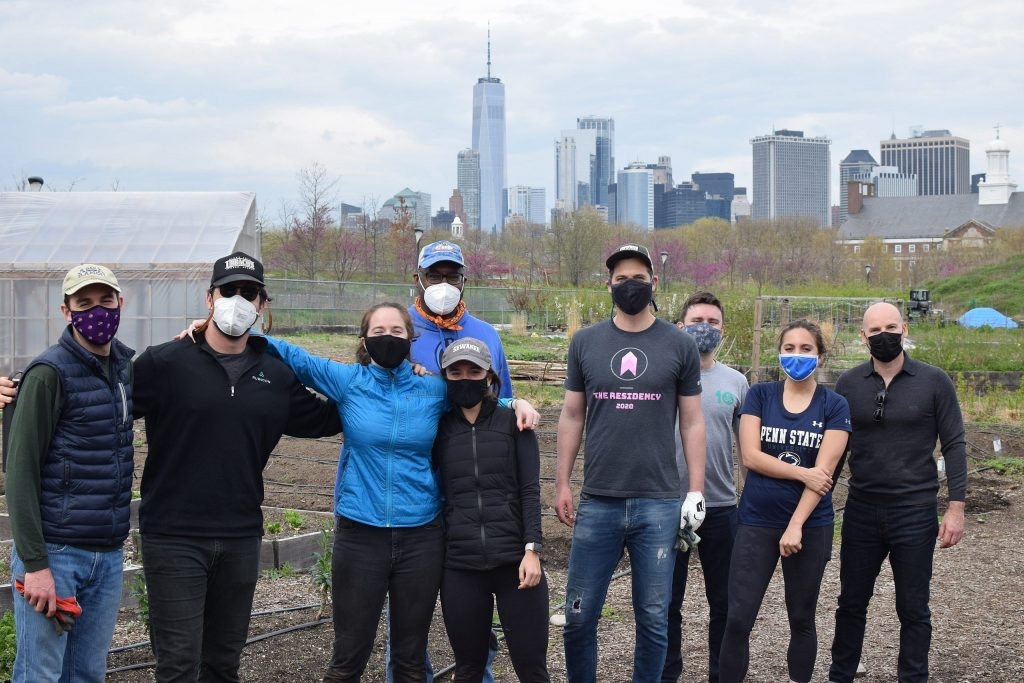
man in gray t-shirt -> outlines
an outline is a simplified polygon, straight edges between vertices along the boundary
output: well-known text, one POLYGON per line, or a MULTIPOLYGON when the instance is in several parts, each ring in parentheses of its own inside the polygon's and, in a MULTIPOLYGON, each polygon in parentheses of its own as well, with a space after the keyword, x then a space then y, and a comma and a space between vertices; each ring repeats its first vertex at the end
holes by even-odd
POLYGON ((612 574, 625 549, 629 551, 636 627, 633 680, 652 681, 659 677, 666 655, 668 609, 678 523, 697 527, 704 518, 703 490, 705 431, 701 402, 699 355, 694 340, 653 315, 650 307, 657 282, 647 248, 629 243, 608 256, 609 290, 617 310, 613 318, 577 332, 570 343, 564 402, 558 426, 558 457, 556 483, 556 511, 560 520, 574 529, 567 578, 564 642, 568 683, 597 680, 597 626, 612 574), (677 417, 689 471, 688 491, 680 507, 680 484, 675 464, 673 432, 677 417), (582 492, 577 513, 570 487, 570 478, 585 426, 587 431, 582 492))
MULTIPOLYGON (((706 458, 705 480, 706 516, 700 527, 701 540, 697 548, 703 572, 710 614, 708 635, 709 657, 708 681, 718 682, 718 658, 728 610, 728 573, 737 524, 735 469, 733 453, 739 413, 748 389, 748 383, 743 374, 715 360, 715 351, 721 342, 724 329, 724 309, 719 299, 709 292, 699 292, 690 296, 683 305, 678 326, 695 339, 701 359, 701 402, 706 424, 706 458)), ((685 595, 690 550, 677 551, 668 621, 668 651, 660 679, 664 683, 679 681, 683 669, 682 646, 682 607, 685 595)), ((688 473, 682 441, 676 439, 676 457, 682 492, 688 491, 688 473)))

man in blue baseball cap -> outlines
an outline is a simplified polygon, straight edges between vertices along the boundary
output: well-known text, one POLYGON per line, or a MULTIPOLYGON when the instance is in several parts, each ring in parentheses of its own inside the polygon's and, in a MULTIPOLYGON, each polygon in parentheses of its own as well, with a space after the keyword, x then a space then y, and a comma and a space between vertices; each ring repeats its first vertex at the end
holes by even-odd
POLYGON ((426 245, 420 252, 417 271, 414 277, 418 290, 414 304, 409 309, 416 332, 411 351, 412 359, 434 373, 438 373, 443 352, 453 341, 465 337, 474 337, 487 343, 492 355, 492 366, 501 381, 500 398, 512 398, 512 384, 506 359, 498 334, 490 324, 474 317, 468 312, 463 296, 466 279, 466 266, 461 247, 452 241, 442 240, 426 245))
MULTIPOLYGON (((493 326, 470 315, 462 298, 466 280, 465 270, 466 266, 461 247, 456 242, 441 240, 424 246, 420 251, 417 270, 413 277, 417 285, 417 296, 409 311, 416 333, 411 346, 411 359, 435 374, 440 374, 441 358, 449 345, 461 338, 472 337, 485 342, 490 352, 492 368, 501 380, 500 398, 512 398, 512 385, 507 362, 499 336, 493 326)), ((498 646, 492 633, 487 666, 482 682, 490 683, 494 680, 491 666, 498 646)), ((433 682, 433 668, 428 654, 426 683, 433 682)), ((390 659, 388 655, 387 682, 393 681, 390 659)))

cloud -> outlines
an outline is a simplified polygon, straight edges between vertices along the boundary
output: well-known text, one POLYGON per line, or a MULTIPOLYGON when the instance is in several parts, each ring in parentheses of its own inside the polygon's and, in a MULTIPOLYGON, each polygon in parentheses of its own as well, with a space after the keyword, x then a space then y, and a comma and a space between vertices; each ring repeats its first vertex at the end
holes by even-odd
POLYGON ((63 96, 67 88, 67 82, 62 78, 48 74, 38 74, 10 72, 0 67, 0 101, 21 102, 35 104, 42 103, 58 99, 63 96))
POLYGON ((612 0, 467 4, 458 0, 343 3, 312 0, 298 10, 289 5, 238 0, 186 0, 164 4, 96 0, 86 3, 0 3, 0 99, 17 135, 0 161, 0 178, 13 168, 54 169, 104 185, 115 174, 127 188, 146 189, 232 186, 257 190, 266 201, 293 192, 295 171, 317 160, 342 178, 342 194, 387 196, 405 186, 429 192, 439 206, 455 184, 456 154, 470 143, 472 87, 485 72, 487 21, 492 27, 492 73, 506 83, 510 182, 546 186, 550 205, 554 201, 553 139, 584 113, 615 117, 617 165, 669 155, 681 180, 693 170, 733 171, 739 184, 750 186, 750 138, 784 126, 832 138, 833 184, 837 191, 838 162, 854 147, 877 152, 879 140, 919 123, 972 139, 974 171, 983 169, 985 144, 1002 121, 1004 137, 1024 155, 1019 28, 1024 22, 1024 4, 918 0, 829 4, 806 0, 767 6, 742 0, 633 1, 627 14, 612 0))
POLYGON ((72 119, 79 123, 83 120, 110 121, 129 119, 129 120, 174 119, 191 118, 202 114, 208 109, 205 103, 200 101, 189 101, 183 98, 179 98, 162 102, 153 102, 140 97, 127 98, 117 97, 101 97, 86 101, 75 101, 47 106, 42 110, 56 116, 72 119))

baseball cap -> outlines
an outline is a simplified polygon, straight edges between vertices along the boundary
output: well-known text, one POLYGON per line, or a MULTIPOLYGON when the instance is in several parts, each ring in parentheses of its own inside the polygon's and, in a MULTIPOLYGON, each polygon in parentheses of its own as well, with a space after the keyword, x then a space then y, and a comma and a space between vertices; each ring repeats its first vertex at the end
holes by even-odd
POLYGON ((606 259, 606 266, 610 272, 619 261, 629 258, 637 258, 644 262, 649 268, 653 268, 653 263, 650 256, 650 252, 645 246, 631 243, 621 246, 612 252, 606 259))
POLYGON ((105 284, 119 293, 121 292, 117 279, 111 270, 105 266, 92 264, 81 264, 70 269, 64 277, 62 289, 65 295, 71 295, 88 285, 95 284, 105 284))
POLYGON ((421 249, 419 256, 418 267, 421 269, 426 269, 439 262, 446 261, 453 262, 462 268, 466 265, 459 245, 449 241, 442 240, 427 245, 421 249))
POLYGON ((264 270, 261 262, 243 252, 239 251, 215 261, 210 287, 216 287, 238 281, 249 281, 264 285, 264 270))
POLYGON ((442 356, 441 365, 442 370, 461 360, 467 360, 482 368, 491 369, 491 354, 486 343, 476 338, 464 337, 449 345, 442 356))

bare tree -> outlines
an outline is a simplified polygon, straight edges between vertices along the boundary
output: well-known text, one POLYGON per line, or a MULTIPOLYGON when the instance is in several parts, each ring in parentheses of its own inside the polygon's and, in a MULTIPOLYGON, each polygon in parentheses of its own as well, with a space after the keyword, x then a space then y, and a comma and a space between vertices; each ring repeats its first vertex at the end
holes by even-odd
POLYGON ((587 280, 588 274, 600 269, 602 257, 611 232, 608 226, 593 207, 585 207, 575 212, 559 214, 552 223, 552 230, 557 261, 562 279, 571 282, 573 286, 578 286, 587 280))
POLYGON ((340 177, 331 177, 325 167, 318 162, 314 162, 311 166, 301 168, 297 175, 299 182, 298 196, 299 200, 299 209, 306 219, 316 216, 333 223, 333 215, 334 208, 338 203, 338 186, 340 182, 340 177))
POLYGON ((328 244, 329 232, 335 225, 333 214, 337 201, 338 178, 330 176, 324 166, 316 162, 310 166, 301 169, 297 174, 298 182, 298 211, 292 214, 284 203, 281 210, 288 214, 281 254, 284 260, 295 268, 302 277, 313 281, 321 270, 334 270, 334 265, 328 262, 334 255, 328 244))

